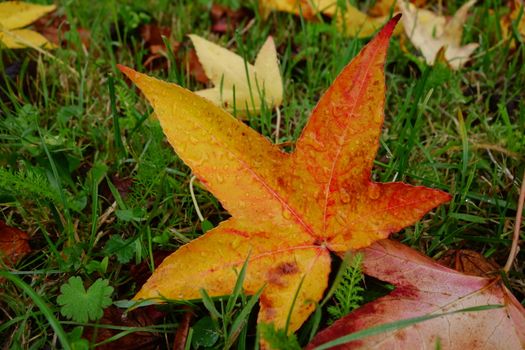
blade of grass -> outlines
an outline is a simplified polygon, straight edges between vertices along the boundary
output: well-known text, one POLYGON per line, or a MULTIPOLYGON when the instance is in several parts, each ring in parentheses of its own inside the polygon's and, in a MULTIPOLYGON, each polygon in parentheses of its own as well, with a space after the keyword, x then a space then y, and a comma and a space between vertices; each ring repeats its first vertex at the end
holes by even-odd
POLYGON ((0 277, 4 278, 8 280, 24 291, 34 302, 39 308, 46 318, 48 322, 55 332, 64 350, 72 350, 67 337, 66 333, 59 322, 54 315, 54 314, 43 299, 27 284, 15 275, 7 272, 7 271, 0 271, 0 277))
POLYGON ((338 338, 314 348, 314 350, 324 350, 335 346, 344 344, 367 337, 387 332, 394 331, 405 328, 418 323, 437 318, 464 312, 477 312, 495 309, 503 307, 503 305, 486 305, 484 306, 472 307, 445 313, 421 316, 397 321, 383 324, 378 326, 371 327, 364 330, 358 331, 338 338))

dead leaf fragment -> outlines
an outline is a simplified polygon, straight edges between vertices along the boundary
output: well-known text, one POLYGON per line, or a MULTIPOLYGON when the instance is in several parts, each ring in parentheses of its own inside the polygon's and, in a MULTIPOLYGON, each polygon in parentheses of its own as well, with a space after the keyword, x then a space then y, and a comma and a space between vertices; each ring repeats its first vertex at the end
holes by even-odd
POLYGON ((206 84, 210 81, 207 77, 203 67, 199 60, 196 52, 194 49, 190 49, 186 55, 186 64, 188 68, 190 74, 199 82, 206 84))
MULTIPOLYGON (((97 324, 102 325, 96 329, 92 327, 87 327, 82 337, 94 344, 102 342, 114 337, 123 331, 104 327, 105 325, 112 326, 120 326, 134 328, 147 327, 158 323, 165 315, 165 313, 157 310, 154 306, 149 306, 129 311, 125 314, 122 310, 114 306, 104 309, 104 314, 102 318, 97 324)), ((135 332, 119 337, 115 340, 105 344, 95 347, 100 350, 111 350, 115 349, 128 350, 153 350, 158 348, 163 339, 161 334, 148 331, 139 332, 135 332)))
POLYGON ((13 266, 25 256, 31 252, 31 249, 29 245, 29 236, 24 232, 16 228, 8 226, 4 222, 0 220, 0 261, 9 266, 13 266))
POLYGON ((449 350, 482 349, 523 349, 525 345, 525 311, 523 307, 498 278, 494 279, 467 275, 444 267, 418 252, 400 243, 390 240, 383 240, 363 250, 365 255, 363 267, 366 274, 395 285, 394 291, 387 295, 361 307, 317 335, 306 349, 310 349, 342 336, 361 330, 387 323, 420 316, 444 313, 471 307, 490 305, 503 305, 502 308, 482 311, 452 314, 426 321, 395 331, 387 332, 335 347, 330 349, 434 349, 439 343, 439 348, 449 350))
POLYGON ((222 47, 196 35, 189 35, 195 47, 198 58, 207 76, 215 86, 213 88, 197 91, 196 94, 205 98, 231 112, 235 111, 238 116, 243 117, 249 114, 257 114, 264 104, 271 109, 281 104, 283 92, 282 82, 275 45, 272 37, 268 37, 258 54, 254 65, 248 63, 240 56, 222 47))
POLYGON ((440 50, 444 50, 444 57, 449 66, 454 69, 460 69, 470 58, 470 57, 479 45, 476 43, 471 43, 461 47, 461 40, 464 26, 469 10, 476 2, 476 0, 472 0, 464 4, 456 13, 452 18, 448 19, 443 16, 437 15, 430 11, 423 9, 417 9, 414 5, 403 0, 399 0, 398 5, 403 15, 402 20, 406 34, 414 46, 421 51, 428 65, 433 65, 435 62, 440 50))
MULTIPOLYGON (((71 27, 65 15, 57 15, 54 13, 50 13, 36 20, 33 24, 36 31, 41 34, 55 45, 65 47, 68 43, 66 40, 66 34, 71 31, 71 27)), ((83 46, 89 49, 91 38, 91 34, 89 30, 81 27, 76 27, 75 29, 83 46)))
POLYGON ((180 157, 200 180, 219 200, 232 217, 199 238, 183 246, 164 260, 134 299, 154 298, 192 299, 200 297, 199 289, 204 288, 212 297, 230 294, 243 264, 249 256, 244 288, 247 294, 254 294, 265 285, 260 300, 259 322, 272 323, 279 329, 285 326, 290 309, 293 305, 288 331, 296 331, 313 311, 327 285, 331 262, 329 251, 343 252, 351 248, 364 247, 416 221, 432 208, 451 199, 448 194, 436 190, 399 183, 374 183, 369 178, 379 143, 385 96, 385 78, 383 70, 389 39, 399 18, 397 17, 387 24, 384 28, 341 73, 314 109, 293 153, 285 153, 248 126, 208 101, 176 85, 160 81, 121 66, 121 70, 138 86, 152 105, 170 142, 180 157))
POLYGON ((50 12, 55 10, 56 6, 52 5, 47 6, 34 4, 18 1, 5 1, 0 4, 0 44, 13 49, 35 46, 37 47, 52 48, 53 46, 46 38, 37 32, 27 29, 20 29, 30 24, 39 18, 50 12))
POLYGON ((144 66, 150 70, 163 69, 168 69, 169 60, 168 57, 168 49, 165 44, 163 38, 164 37, 168 38, 173 55, 177 53, 180 47, 180 43, 174 40, 170 40, 171 36, 171 28, 152 23, 142 25, 139 29, 140 37, 142 38, 144 46, 149 52, 144 59, 144 66))
MULTIPOLYGON (((525 41, 525 7, 523 1, 519 0, 513 0, 511 6, 511 10, 509 14, 501 18, 500 22, 502 34, 504 40, 511 40, 513 37, 511 33, 513 29, 512 26, 514 25, 518 33, 521 37, 522 42, 525 41)), ((516 43, 512 40, 511 47, 515 47, 516 43)))
POLYGON ((211 30, 216 33, 221 33, 221 34, 233 32, 242 21, 249 17, 250 13, 248 9, 242 7, 237 10, 234 10, 226 6, 221 5, 217 4, 213 4, 210 11, 210 15, 212 23, 211 30))
POLYGON ((464 249, 460 249, 456 250, 449 250, 436 261, 445 266, 468 275, 487 277, 497 272, 500 268, 494 261, 486 259, 483 255, 475 251, 464 249))

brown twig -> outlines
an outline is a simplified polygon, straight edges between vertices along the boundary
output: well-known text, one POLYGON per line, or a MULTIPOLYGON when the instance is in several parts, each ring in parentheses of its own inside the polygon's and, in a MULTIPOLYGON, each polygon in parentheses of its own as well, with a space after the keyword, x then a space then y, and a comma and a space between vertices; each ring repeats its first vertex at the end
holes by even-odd
MULTIPOLYGON (((493 151, 498 152, 510 157, 517 159, 521 158, 520 154, 517 153, 509 150, 501 146, 492 144, 482 143, 477 143, 479 144, 473 143, 475 144, 470 144, 469 147, 474 150, 482 150, 493 151)), ((459 151, 463 149, 459 146, 453 146, 448 149, 450 151, 459 151)))
POLYGON ((524 171, 518 202, 513 236, 511 249, 509 254, 508 259, 503 269, 507 273, 509 272, 515 259, 518 252, 518 244, 520 235, 520 231, 522 219, 522 215, 525 198, 525 171, 524 171))
POLYGON ((193 317, 193 313, 191 307, 184 307, 187 311, 182 315, 182 319, 176 333, 174 343, 173 350, 184 350, 186 345, 190 324, 193 317))

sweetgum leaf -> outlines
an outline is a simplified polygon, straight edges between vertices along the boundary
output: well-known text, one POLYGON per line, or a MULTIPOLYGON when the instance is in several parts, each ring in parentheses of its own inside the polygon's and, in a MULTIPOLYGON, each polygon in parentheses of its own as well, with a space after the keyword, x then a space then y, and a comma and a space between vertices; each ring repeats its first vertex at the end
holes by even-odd
POLYGON ((327 285, 331 261, 329 253, 364 247, 415 222, 431 209, 451 198, 441 191, 399 183, 375 183, 369 180, 382 126, 385 95, 385 78, 383 70, 389 39, 399 17, 395 17, 382 30, 341 73, 314 109, 293 153, 285 153, 262 136, 215 105, 183 88, 144 75, 125 67, 119 67, 141 90, 152 105, 169 141, 180 157, 200 180, 221 202, 233 217, 175 252, 164 261, 134 299, 152 298, 191 299, 200 298, 199 289, 204 288, 211 297, 232 293, 238 272, 249 255, 248 266, 243 286, 247 294, 254 294, 265 285, 260 301, 259 322, 273 323, 276 328, 298 329, 315 308, 315 303, 320 300, 327 285))
POLYGON ((395 285, 394 291, 387 295, 361 307, 347 316, 337 321, 329 328, 319 333, 306 348, 311 349, 345 335, 389 323, 419 317, 441 314, 445 315, 400 329, 379 334, 331 348, 336 349, 434 349, 438 343, 442 349, 525 349, 525 309, 504 285, 499 277, 489 278, 467 275, 447 268, 403 244, 389 240, 383 240, 363 250, 365 256, 363 267, 366 274, 395 285), (464 309, 482 308, 488 305, 503 305, 502 308, 471 312, 455 312, 464 309))
POLYGON ((97 279, 86 291, 81 278, 77 276, 70 278, 66 284, 62 285, 60 294, 57 299, 57 303, 61 306, 61 314, 71 319, 76 322, 84 323, 91 321, 100 319, 103 315, 103 309, 112 304, 111 295, 114 289, 109 284, 107 280, 97 279))

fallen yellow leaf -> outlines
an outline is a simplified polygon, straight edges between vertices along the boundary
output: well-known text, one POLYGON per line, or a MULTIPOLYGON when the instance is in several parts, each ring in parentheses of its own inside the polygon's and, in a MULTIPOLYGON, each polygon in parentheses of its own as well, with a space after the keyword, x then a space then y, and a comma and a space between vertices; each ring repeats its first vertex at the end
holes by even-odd
MULTIPOLYGON (((344 11, 339 11, 335 13, 338 29, 339 27, 340 32, 349 37, 364 38, 371 36, 389 20, 390 16, 372 17, 362 12, 348 3, 345 7, 344 11)), ((402 26, 398 26, 394 31, 393 35, 399 35, 402 31, 402 26)))
POLYGON ((9 48, 21 48, 33 46, 51 48, 55 46, 40 34, 34 31, 26 29, 19 29, 30 24, 39 18, 48 13, 55 10, 56 6, 52 5, 45 6, 17 1, 7 1, 0 4, 0 43, 9 48))
POLYGON ((245 117, 248 113, 257 114, 264 104, 269 108, 277 107, 282 103, 283 93, 282 80, 278 64, 276 49, 272 37, 268 37, 258 54, 254 65, 247 62, 240 56, 216 44, 195 35, 189 35, 195 47, 198 58, 204 69, 206 76, 215 84, 213 88, 197 91, 196 94, 231 112, 235 112, 238 117, 245 117))
POLYGON ((476 43, 471 43, 461 47, 461 40, 463 31, 463 27, 467 17, 469 9, 475 4, 476 0, 471 0, 463 5, 452 18, 448 19, 443 16, 437 15, 430 11, 422 9, 417 9, 413 4, 403 1, 399 1, 398 5, 403 15, 402 20, 406 34, 411 41, 413 45, 421 51, 426 61, 429 65, 433 65, 440 50, 444 50, 444 58, 450 67, 457 70, 467 62, 474 51, 479 45, 476 43))
MULTIPOLYGON (((372 17, 362 12, 347 1, 344 6, 337 7, 337 0, 312 0, 308 1, 286 0, 273 0, 269 1, 261 1, 260 3, 264 17, 270 10, 289 12, 297 15, 301 14, 305 19, 312 19, 316 15, 321 13, 327 16, 335 18, 338 30, 346 36, 351 37, 363 38, 370 37, 390 19, 389 12, 387 15, 379 17, 372 17)), ((396 35, 402 32, 401 26, 397 26, 393 34, 396 35)))
POLYGON ((30 43, 37 47, 52 48, 53 44, 49 42, 46 38, 37 32, 32 30, 24 29, 20 29, 7 32, 0 32, 0 41, 5 47, 13 49, 25 48, 29 46, 23 43, 27 42, 30 43))
MULTIPOLYGON (((377 17, 386 16, 398 10, 397 6, 398 0, 377 0, 372 8, 368 12, 369 16, 377 17)), ((426 0, 411 0, 411 2, 415 4, 418 8, 423 6, 426 2, 426 0)))

